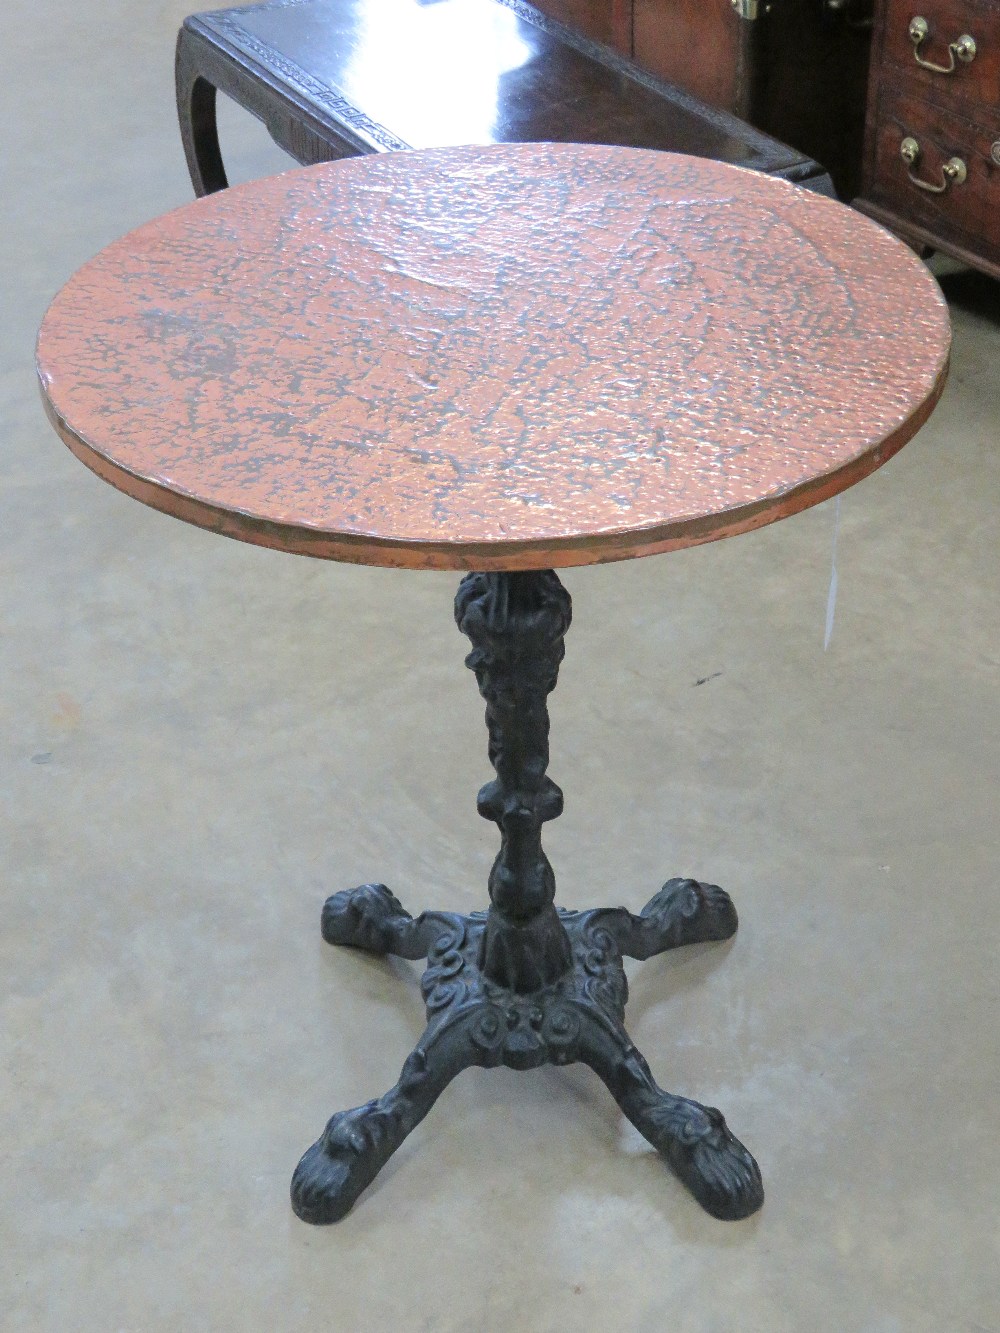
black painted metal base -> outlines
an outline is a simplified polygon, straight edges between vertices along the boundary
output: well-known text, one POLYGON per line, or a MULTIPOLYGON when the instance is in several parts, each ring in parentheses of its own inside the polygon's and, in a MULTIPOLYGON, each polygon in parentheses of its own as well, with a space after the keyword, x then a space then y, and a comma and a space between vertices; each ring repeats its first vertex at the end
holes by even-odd
POLYGON ((429 965, 421 981, 429 1025, 393 1088, 377 1100, 333 1116, 321 1138, 303 1155, 292 1180, 292 1204, 299 1217, 310 1223, 339 1221, 460 1070, 470 1066, 531 1068, 545 1064, 587 1063, 602 1078, 626 1116, 660 1153, 701 1205, 719 1219, 736 1220, 755 1212, 764 1200, 761 1176, 753 1157, 728 1129, 720 1111, 660 1090, 623 1026, 627 984, 621 957, 645 958, 685 944, 729 938, 737 928, 736 910, 727 894, 716 886, 677 878, 668 882, 637 916, 623 908, 557 913, 572 950, 572 964, 561 978, 532 992, 519 993, 487 979, 478 968, 489 914, 459 915, 429 912, 413 919, 384 885, 369 885, 333 895, 324 906, 322 928, 328 942, 411 959, 427 957, 429 965))
POLYGON ((486 701, 489 755, 497 776, 478 792, 478 813, 499 825, 502 843, 489 877, 490 909, 470 917, 430 912, 413 919, 384 885, 367 885, 331 896, 323 910, 323 935, 329 942, 412 959, 428 958, 422 984, 429 1024, 394 1088, 375 1101, 333 1116, 320 1140, 302 1157, 292 1180, 295 1213, 308 1222, 327 1223, 341 1218, 454 1077, 470 1065, 528 1068, 582 1061, 597 1071, 624 1112, 710 1213, 725 1220, 746 1217, 762 1204, 760 1170, 746 1149, 731 1135, 719 1111, 662 1091, 623 1027, 627 988, 622 956, 643 959, 679 945, 730 937, 738 927, 735 908, 721 888, 687 879, 670 880, 637 916, 620 907, 568 913, 554 907, 555 878, 541 844, 541 827, 562 812, 563 793, 547 774, 549 721, 545 699, 555 686, 571 616, 570 598, 553 570, 466 574, 455 602, 456 622, 474 645, 466 660, 486 701))

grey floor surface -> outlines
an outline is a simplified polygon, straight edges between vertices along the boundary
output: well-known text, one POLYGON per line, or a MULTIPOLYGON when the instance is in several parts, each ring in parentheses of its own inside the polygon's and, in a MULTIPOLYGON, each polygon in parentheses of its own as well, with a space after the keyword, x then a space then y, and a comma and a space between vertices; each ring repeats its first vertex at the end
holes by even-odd
MULTIPOLYGON (((565 904, 643 903, 667 876, 684 872, 726 884, 742 913, 737 939, 632 966, 631 1029, 663 1085, 719 1106, 762 1163, 769 1197, 760 1216, 727 1226, 705 1216, 628 1126, 595 1077, 580 1069, 464 1074, 340 1227, 311 1230, 289 1213, 287 1178, 329 1114, 386 1088, 423 1025, 415 968, 328 949, 318 937, 318 906, 330 890, 381 877, 415 909, 481 906, 496 831, 475 817, 474 792, 488 774, 481 706, 450 616, 454 578, 313 563, 217 538, 140 507, 86 473, 45 424, 32 376, 32 337, 49 299, 77 266, 117 235, 190 197, 172 106, 172 37, 186 9, 178 0, 7 0, 3 28, 2 449, 0 453, 0 1159, 0 1328, 19 1331, 108 1330, 676 1330, 680 1333, 997 1333, 1000 1329, 999 862, 1000 287, 971 273, 946 277, 956 336, 951 384, 935 417, 894 462, 841 499, 836 628, 822 651, 835 508, 830 504, 752 535, 672 556, 566 573, 576 615, 553 712, 552 771, 568 802, 546 839, 565 904)), ((231 114, 224 127, 234 178, 266 174, 284 163, 256 124, 231 114)))

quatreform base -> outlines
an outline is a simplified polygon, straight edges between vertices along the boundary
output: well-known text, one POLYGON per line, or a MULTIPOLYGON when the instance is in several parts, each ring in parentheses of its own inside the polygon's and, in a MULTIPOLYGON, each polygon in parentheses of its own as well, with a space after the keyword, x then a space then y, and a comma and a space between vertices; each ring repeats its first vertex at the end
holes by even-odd
POLYGON ((498 775, 479 792, 478 812, 499 825, 502 843, 489 878, 490 908, 467 917, 432 911, 413 918, 384 884, 368 884, 332 895, 323 908, 322 932, 328 942, 429 963, 421 981, 429 1024, 392 1090, 365 1105, 336 1114, 296 1167, 291 1188, 293 1208, 308 1223, 330 1223, 341 1219, 455 1076, 468 1066, 526 1068, 584 1062, 599 1075, 626 1116, 653 1145, 701 1205, 716 1218, 734 1220, 753 1214, 764 1201, 760 1171, 752 1156, 728 1129, 720 1111, 661 1090, 624 1027, 627 984, 622 958, 644 959, 681 945, 728 938, 737 930, 737 915, 729 896, 717 886, 680 878, 669 880, 638 915, 619 907, 570 912, 554 907, 554 875, 541 845, 541 825, 562 812, 562 792, 546 774, 548 755, 547 695, 555 686, 571 616, 570 597, 552 570, 517 573, 472 573, 463 578, 456 600, 456 621, 474 646, 465 663, 474 670, 486 705, 490 759, 498 775))

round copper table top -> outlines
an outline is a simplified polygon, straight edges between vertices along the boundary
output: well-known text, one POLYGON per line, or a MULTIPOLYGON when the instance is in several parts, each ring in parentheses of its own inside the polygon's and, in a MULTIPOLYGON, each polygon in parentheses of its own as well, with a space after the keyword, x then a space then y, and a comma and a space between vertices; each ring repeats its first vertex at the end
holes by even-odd
POLYGON ((664 551, 755 528, 831 496, 878 467, 921 426, 941 392, 947 368, 950 322, 937 284, 909 249, 846 207, 780 180, 701 159, 607 146, 521 144, 368 156, 293 171, 203 198, 131 232, 83 267, 54 299, 39 334, 38 368, 49 413, 65 441, 98 474, 134 497, 193 523, 258 544, 334 559, 419 568, 523 569, 590 563, 664 551))

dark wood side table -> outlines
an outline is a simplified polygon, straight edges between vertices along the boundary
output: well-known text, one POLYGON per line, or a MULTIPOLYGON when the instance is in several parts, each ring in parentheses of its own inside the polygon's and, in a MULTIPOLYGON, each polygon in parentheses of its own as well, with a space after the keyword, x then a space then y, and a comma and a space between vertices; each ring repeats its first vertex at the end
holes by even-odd
POLYGON ((192 181, 199 196, 227 186, 216 123, 217 89, 262 120, 276 142, 302 164, 363 153, 475 143, 544 141, 604 143, 690 153, 780 175, 832 196, 834 187, 824 168, 803 153, 639 68, 519 0, 277 0, 273 3, 195 14, 186 19, 178 35, 176 65, 178 119, 192 181))
POLYGON ((38 366, 47 412, 66 444, 102 478, 149 505, 214 531, 277 549, 356 563, 464 571, 454 608, 484 700, 494 778, 478 794, 479 814, 498 823, 502 843, 490 876, 488 912, 409 914, 384 884, 334 893, 322 911, 327 941, 429 962, 422 981, 429 1026, 388 1094, 333 1118, 293 1175, 292 1204, 304 1220, 327 1223, 342 1216, 455 1075, 468 1065, 527 1067, 585 1061, 601 1076, 621 1108, 711 1214, 734 1220, 755 1211, 763 1199, 759 1168, 716 1110, 661 1090, 623 1026, 627 985, 621 960, 733 934, 737 913, 723 889, 687 878, 669 880, 638 915, 620 906, 561 912, 540 828, 562 811, 562 792, 548 776, 548 694, 555 686, 572 608, 555 568, 653 554, 747 531, 825 499, 864 477, 899 449, 928 416, 944 385, 949 347, 948 313, 933 278, 903 245, 860 215, 789 183, 702 160, 605 146, 523 145, 373 156, 283 174, 194 203, 134 231, 89 262, 54 299, 38 337, 38 366))

